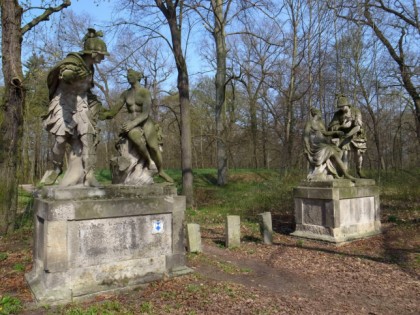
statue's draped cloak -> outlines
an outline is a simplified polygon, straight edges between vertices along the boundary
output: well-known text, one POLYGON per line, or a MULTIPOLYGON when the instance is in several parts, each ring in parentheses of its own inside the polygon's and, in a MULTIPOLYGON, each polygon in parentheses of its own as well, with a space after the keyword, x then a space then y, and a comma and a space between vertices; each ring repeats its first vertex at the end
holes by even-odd
POLYGON ((70 53, 65 59, 60 62, 49 72, 47 80, 49 91, 50 102, 47 115, 44 116, 44 126, 46 130, 57 136, 63 136, 70 135, 77 136, 89 133, 95 133, 95 128, 91 121, 91 115, 89 111, 89 100, 91 93, 90 89, 93 87, 93 67, 88 67, 79 53, 70 53), (80 69, 87 76, 76 78, 70 83, 66 83, 64 80, 60 79, 60 75, 64 70, 69 69, 80 69))

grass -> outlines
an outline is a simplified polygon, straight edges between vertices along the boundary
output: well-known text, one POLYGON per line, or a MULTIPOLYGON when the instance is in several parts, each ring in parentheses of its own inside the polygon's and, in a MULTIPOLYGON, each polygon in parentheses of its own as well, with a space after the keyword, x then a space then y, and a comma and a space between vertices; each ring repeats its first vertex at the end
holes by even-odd
POLYGON ((95 303, 95 304, 87 306, 75 304, 71 304, 61 307, 58 311, 58 313, 66 315, 95 315, 99 314, 103 315, 126 314, 133 314, 133 312, 125 306, 118 301, 112 300, 107 300, 107 301, 95 303))
POLYGON ((6 295, 0 299, 0 315, 17 314, 22 308, 22 304, 20 300, 14 297, 13 297, 6 295))
POLYGON ((271 170, 235 170, 230 172, 229 181, 226 186, 220 187, 215 184, 217 180, 216 170, 199 170, 194 172, 194 185, 195 191, 196 207, 187 211, 187 217, 190 222, 202 224, 223 223, 226 215, 241 215, 241 220, 254 221, 257 219, 257 214, 267 211, 286 214, 292 212, 293 199, 292 194, 293 187, 297 185, 300 180, 299 172, 284 174, 271 170))
POLYGON ((211 265, 216 267, 222 271, 228 274, 234 275, 239 274, 248 274, 253 271, 252 270, 247 268, 239 268, 234 264, 228 261, 222 261, 206 255, 198 254, 191 254, 190 252, 189 256, 189 260, 192 261, 204 263, 208 265, 211 265))
POLYGON ((408 171, 404 170, 400 171, 391 171, 372 174, 376 180, 380 189, 380 193, 381 207, 383 219, 393 223, 402 224, 409 222, 418 223, 420 218, 420 169, 413 169, 408 171))

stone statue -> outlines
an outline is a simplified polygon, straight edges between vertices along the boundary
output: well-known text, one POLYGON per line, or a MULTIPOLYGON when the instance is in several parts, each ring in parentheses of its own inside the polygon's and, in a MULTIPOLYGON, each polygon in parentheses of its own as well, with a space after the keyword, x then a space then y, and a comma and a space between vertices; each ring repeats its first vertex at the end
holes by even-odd
POLYGON ((341 159, 342 151, 337 145, 332 142, 332 136, 340 137, 344 135, 344 131, 327 131, 323 122, 322 119, 320 110, 312 107, 310 110, 310 117, 305 126, 303 137, 304 137, 305 153, 310 164, 310 170, 307 179, 311 181, 320 181, 331 180, 342 176, 353 181, 355 178, 349 175, 346 167, 341 159))
POLYGON ((161 150, 162 146, 162 135, 160 126, 153 121, 150 116, 151 104, 151 96, 149 91, 145 88, 141 86, 139 82, 143 76, 142 73, 129 69, 127 72, 127 79, 131 87, 122 93, 117 102, 110 110, 100 113, 100 119, 112 119, 121 109, 125 105, 129 115, 129 121, 123 123, 120 135, 120 139, 117 144, 120 156, 111 160, 111 165, 113 176, 113 183, 121 183, 135 185, 139 185, 153 183, 153 168, 155 167, 159 176, 168 182, 173 182, 173 179, 163 171, 161 150))
POLYGON ((357 173, 360 178, 366 178, 362 172, 363 155, 367 148, 366 141, 367 141, 365 133, 362 127, 362 116, 360 110, 350 104, 346 96, 340 95, 337 99, 337 106, 338 110, 334 114, 333 118, 328 127, 328 130, 335 131, 340 131, 344 132, 344 136, 338 141, 338 147, 343 150, 343 154, 342 158, 347 170, 349 159, 349 151, 351 150, 355 152, 356 160, 356 167, 357 173))
POLYGON ((96 162, 97 130, 96 125, 99 111, 102 109, 102 105, 91 91, 93 87, 94 64, 99 64, 108 54, 106 45, 101 38, 103 34, 89 27, 87 34, 84 38, 84 51, 69 53, 66 58, 52 68, 48 75, 47 81, 50 101, 48 112, 43 118, 44 128, 55 136, 55 141, 52 151, 52 158, 55 169, 47 172, 41 182, 47 185, 51 185, 55 183, 58 177, 63 171, 63 160, 67 143, 71 146, 68 168, 59 186, 69 186, 79 184, 87 186, 98 186, 94 173, 96 162))

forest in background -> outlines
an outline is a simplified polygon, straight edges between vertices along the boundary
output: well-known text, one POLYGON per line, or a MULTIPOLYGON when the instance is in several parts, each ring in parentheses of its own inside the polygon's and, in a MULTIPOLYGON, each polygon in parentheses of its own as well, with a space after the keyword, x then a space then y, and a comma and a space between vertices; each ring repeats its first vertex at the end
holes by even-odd
MULTIPOLYGON (((416 133, 416 117, 414 103, 404 88, 398 70, 398 65, 370 28, 339 17, 353 11, 356 16, 362 8, 363 0, 349 8, 336 6, 326 1, 288 0, 284 1, 255 1, 255 7, 246 7, 247 1, 225 1, 223 7, 226 13, 225 28, 226 50, 226 95, 221 114, 222 132, 217 134, 215 118, 216 96, 215 86, 216 54, 215 44, 211 31, 198 24, 213 26, 214 17, 202 1, 186 1, 184 10, 183 43, 185 49, 193 50, 186 62, 200 68, 190 80, 192 163, 194 168, 217 167, 217 141, 220 136, 225 144, 229 168, 306 168, 306 162, 302 147, 302 132, 310 106, 322 109, 327 124, 335 110, 335 97, 337 93, 346 93, 354 105, 361 109, 368 138, 368 150, 365 155, 364 167, 370 169, 398 169, 418 166, 419 142, 416 133)), ((137 5, 135 1, 122 1, 116 21, 105 21, 101 28, 110 40, 107 46, 112 56, 97 67, 97 91, 106 107, 112 106, 118 96, 128 86, 124 74, 129 67, 143 71, 147 80, 142 82, 152 91, 154 119, 162 125, 164 133, 164 163, 166 168, 181 168, 180 136, 181 120, 178 96, 174 80, 175 67, 168 44, 155 32, 165 25, 158 25, 157 14, 150 7, 137 5), (149 30, 154 23, 155 30, 149 30)), ((24 71, 27 94, 25 110, 24 138, 22 142, 22 181, 36 183, 49 166, 50 136, 43 130, 40 116, 46 111, 48 104, 46 76, 49 69, 70 51, 79 51, 86 29, 95 23, 95 15, 76 15, 69 6, 48 24, 36 27, 24 44, 30 53, 24 64, 24 71)), ((412 80, 418 89, 419 80, 419 29, 409 25, 402 18, 376 8, 374 18, 395 49, 400 49, 412 74, 412 80)), ((98 168, 107 168, 109 159, 116 154, 114 147, 124 116, 123 112, 114 121, 101 123, 101 142, 98 147, 99 163, 98 168)), ((414 13, 415 2, 405 1, 405 14, 414 13)), ((391 2, 404 4, 404 0, 391 2)))
MULTIPOLYGON (((23 7, 21 35, 23 86, 18 92, 23 93, 22 118, 16 122, 23 136, 16 143, 17 152, 9 155, 12 162, 6 163, 5 152, 11 152, 9 147, 11 131, 9 115, 10 87, 15 88, 13 81, 4 80, 0 93, 4 94, 1 120, 3 133, 1 167, 14 164, 19 183, 36 183, 50 166, 51 136, 43 130, 41 118, 48 108, 47 73, 52 66, 72 51, 80 51, 87 27, 103 30, 111 56, 96 67, 95 90, 106 108, 112 107, 121 92, 128 87, 125 75, 128 68, 144 72, 145 78, 142 82, 152 93, 153 118, 160 123, 164 134, 164 168, 180 168, 191 177, 182 186, 192 185, 192 168, 218 168, 218 185, 227 184, 227 168, 305 169, 307 163, 303 154, 302 133, 311 105, 321 109, 327 124, 335 111, 335 96, 342 92, 362 111, 364 126, 368 139, 368 149, 365 155, 364 168, 381 170, 418 168, 420 152, 419 41, 420 32, 417 2, 413 0, 365 0, 353 1, 289 0, 277 1, 263 0, 159 1, 139 1, 127 0, 115 2, 111 21, 100 21, 94 12, 79 15, 72 11, 70 1, 66 0, 44 24, 35 18, 41 12, 61 3, 57 0, 47 1, 11 1, 23 7)), ((101 141, 98 147, 98 169, 108 168, 109 159, 116 153, 114 146, 125 114, 121 113, 114 120, 100 123, 101 141)), ((6 42, 2 41, 4 77, 9 76, 4 50, 6 42)), ((10 2, 2 2, 2 17, 10 2)), ((99 8, 105 2, 97 0, 95 4, 99 8)), ((3 31, 8 24, 3 18, 3 31)))

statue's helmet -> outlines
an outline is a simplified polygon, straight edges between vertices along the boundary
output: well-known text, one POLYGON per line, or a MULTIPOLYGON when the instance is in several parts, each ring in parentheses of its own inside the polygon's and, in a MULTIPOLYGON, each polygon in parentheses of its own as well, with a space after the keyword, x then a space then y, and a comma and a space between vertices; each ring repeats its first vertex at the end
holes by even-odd
POLYGON ((348 100, 348 98, 344 95, 338 95, 337 98, 337 107, 340 108, 346 106, 351 106, 351 105, 348 100))
POLYGON ((88 28, 88 32, 83 39, 84 43, 84 49, 79 53, 85 54, 89 54, 96 53, 109 56, 110 55, 107 50, 107 47, 105 43, 100 37, 102 37, 103 33, 92 28, 88 28))

